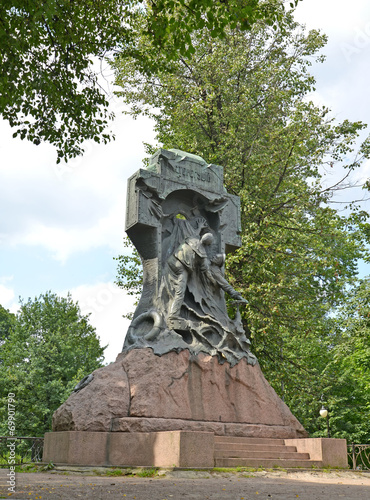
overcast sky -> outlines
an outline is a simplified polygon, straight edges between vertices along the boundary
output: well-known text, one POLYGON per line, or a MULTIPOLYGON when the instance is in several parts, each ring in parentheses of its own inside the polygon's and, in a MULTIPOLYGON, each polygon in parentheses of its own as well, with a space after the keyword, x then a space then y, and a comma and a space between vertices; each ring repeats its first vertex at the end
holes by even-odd
MULTIPOLYGON (((103 345, 109 344, 106 353, 106 362, 112 362, 121 350, 128 323, 122 319, 122 314, 132 309, 132 300, 113 284, 116 273, 116 263, 112 258, 122 253, 127 178, 140 168, 144 152, 143 142, 155 143, 152 123, 145 119, 133 120, 122 115, 120 103, 116 101, 113 106, 118 116, 113 126, 117 141, 107 145, 88 144, 86 155, 63 166, 55 165, 56 154, 52 147, 45 145, 36 146, 12 137, 12 131, 6 122, 0 122, 0 303, 13 311, 17 310, 19 296, 26 300, 49 290, 61 295, 71 292, 73 298, 79 301, 83 313, 91 312, 91 322, 95 327, 103 345)), ((297 10, 296 19, 311 29, 320 29, 330 37, 324 52, 328 60, 312 70, 317 79, 317 89, 314 100, 330 107, 334 116, 339 120, 347 119, 370 123, 370 68, 370 3, 366 0, 353 0, 350 4, 335 0, 303 0, 297 10)), ((366 163, 361 173, 363 177, 370 174, 370 162, 366 163)))

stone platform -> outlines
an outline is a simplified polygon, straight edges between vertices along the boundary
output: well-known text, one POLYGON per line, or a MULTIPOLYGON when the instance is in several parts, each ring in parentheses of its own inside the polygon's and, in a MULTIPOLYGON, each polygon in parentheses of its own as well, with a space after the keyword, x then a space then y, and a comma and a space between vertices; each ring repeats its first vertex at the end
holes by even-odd
POLYGON ((101 432, 64 431, 47 433, 45 436, 43 462, 84 466, 143 466, 197 468, 230 467, 281 467, 288 468, 335 467, 344 468, 348 467, 346 439, 302 439, 294 440, 216 436, 210 432, 169 431, 165 432, 101 432))

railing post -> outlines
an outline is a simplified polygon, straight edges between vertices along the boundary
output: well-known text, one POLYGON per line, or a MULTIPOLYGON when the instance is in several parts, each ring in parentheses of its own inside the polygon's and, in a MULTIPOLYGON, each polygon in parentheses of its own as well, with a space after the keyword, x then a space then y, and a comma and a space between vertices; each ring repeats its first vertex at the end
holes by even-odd
POLYGON ((352 454, 353 470, 356 470, 356 458, 355 449, 355 445, 352 441, 352 454))
POLYGON ((31 453, 31 462, 34 462, 35 460, 35 440, 32 440, 31 453))

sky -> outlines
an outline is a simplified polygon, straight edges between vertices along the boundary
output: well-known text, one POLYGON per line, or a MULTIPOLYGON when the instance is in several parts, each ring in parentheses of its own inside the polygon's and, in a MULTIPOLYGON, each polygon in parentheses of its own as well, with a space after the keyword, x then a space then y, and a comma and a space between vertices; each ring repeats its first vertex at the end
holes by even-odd
MULTIPOLYGON (((19 308, 19 298, 32 299, 49 290, 64 297, 69 291, 73 299, 79 302, 83 314, 91 313, 90 322, 95 327, 102 344, 108 346, 105 352, 105 362, 113 362, 121 350, 129 322, 121 316, 133 309, 133 299, 115 285, 116 265, 114 258, 123 252, 123 245, 127 179, 141 167, 145 156, 143 142, 155 143, 152 122, 146 118, 133 119, 122 114, 123 106, 116 98, 111 105, 117 117, 112 126, 117 139, 106 146, 87 142, 85 155, 62 165, 55 165, 56 155, 54 148, 47 144, 35 145, 12 137, 13 131, 5 121, 0 122, 0 304, 13 312, 19 308)), ((329 41, 323 52, 326 56, 326 62, 311 69, 317 80, 316 91, 311 97, 315 102, 329 107, 334 117, 340 121, 346 119, 370 123, 370 5, 368 0, 354 0, 350 3, 336 0, 302 0, 296 12, 296 20, 307 25, 307 29, 319 29, 328 35, 329 41)), ((366 162, 358 176, 360 181, 370 176, 370 162, 366 162)), ((364 202, 363 208, 370 211, 370 202, 364 202)))

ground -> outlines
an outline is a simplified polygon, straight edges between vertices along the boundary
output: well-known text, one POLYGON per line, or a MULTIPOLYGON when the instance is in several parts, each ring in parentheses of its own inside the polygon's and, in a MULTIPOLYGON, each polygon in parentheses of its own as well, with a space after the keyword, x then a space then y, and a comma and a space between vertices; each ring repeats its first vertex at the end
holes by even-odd
POLYGON ((293 499, 308 500, 328 500, 333 499, 356 500, 370 500, 370 472, 361 472, 333 470, 329 471, 314 470, 306 471, 261 470, 255 471, 248 470, 227 472, 223 470, 138 470, 132 471, 139 475, 131 476, 123 475, 120 469, 85 468, 61 467, 53 470, 40 472, 17 472, 15 493, 9 492, 7 483, 9 470, 0 469, 0 498, 55 500, 76 500, 80 499, 99 500, 178 500, 182 499, 189 500, 289 500, 293 499))

